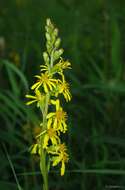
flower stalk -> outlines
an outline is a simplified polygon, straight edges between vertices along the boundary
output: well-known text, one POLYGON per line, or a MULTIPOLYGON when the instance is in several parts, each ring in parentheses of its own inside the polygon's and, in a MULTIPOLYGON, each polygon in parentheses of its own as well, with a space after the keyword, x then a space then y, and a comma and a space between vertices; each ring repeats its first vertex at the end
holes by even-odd
POLYGON ((58 36, 58 30, 53 24, 50 19, 47 19, 45 28, 46 30, 46 50, 43 55, 44 64, 40 66, 40 75, 34 75, 37 80, 31 87, 31 90, 33 90, 35 95, 26 95, 26 97, 30 99, 26 104, 29 105, 33 103, 37 103, 36 105, 40 110, 42 114, 41 131, 36 137, 36 144, 31 146, 31 154, 39 154, 40 167, 41 173, 43 177, 43 190, 48 190, 48 176, 49 170, 48 166, 51 162, 52 167, 53 166, 61 165, 61 176, 63 176, 65 172, 65 164, 68 162, 69 158, 66 147, 65 143, 62 143, 61 134, 66 133, 68 129, 67 120, 67 113, 63 110, 60 99, 62 95, 67 102, 71 100, 71 94, 69 88, 69 84, 65 81, 64 70, 66 69, 70 69, 71 65, 69 61, 64 61, 61 56, 63 53, 63 49, 60 48, 61 39, 58 36))
MULTIPOLYGON (((41 151, 40 156, 40 167, 41 173, 43 177, 43 190, 48 190, 48 172, 46 160, 46 153, 43 147, 43 146, 41 146, 41 150, 39 151, 41 151)), ((47 118, 46 120, 48 111, 49 98, 49 94, 50 93, 46 94, 45 103, 45 107, 43 112, 41 109, 41 111, 43 114, 43 130, 45 130, 47 126, 47 118)), ((42 145, 43 143, 43 138, 44 137, 40 136, 40 144, 42 145)), ((40 107, 42 107, 41 105, 40 107)))

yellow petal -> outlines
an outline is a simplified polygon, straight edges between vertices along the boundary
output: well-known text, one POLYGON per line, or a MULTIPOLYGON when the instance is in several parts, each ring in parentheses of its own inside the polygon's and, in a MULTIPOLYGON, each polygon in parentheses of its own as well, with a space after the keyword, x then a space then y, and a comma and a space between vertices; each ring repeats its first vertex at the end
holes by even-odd
POLYGON ((59 100, 56 100, 56 110, 58 111, 60 107, 60 103, 59 100))
POLYGON ((34 144, 31 148, 31 154, 36 154, 38 150, 38 144, 34 144))
POLYGON ((63 88, 60 87, 59 89, 59 93, 63 93, 63 88))
POLYGON ((55 100, 51 100, 51 102, 54 106, 56 103, 56 101, 55 100))
POLYGON ((51 137, 51 141, 53 145, 56 145, 57 143, 57 139, 55 137, 51 137))
POLYGON ((53 162, 52 166, 56 166, 62 159, 62 157, 60 156, 55 156, 53 162))
POLYGON ((71 94, 67 94, 69 101, 71 100, 71 94))
POLYGON ((71 100, 71 96, 70 92, 65 92, 65 96, 67 97, 65 97, 67 101, 70 101, 71 100))
POLYGON ((49 137, 47 133, 44 137, 43 146, 43 148, 47 148, 48 143, 49 139, 49 137))
POLYGON ((29 101, 25 104, 27 105, 30 105, 38 100, 31 100, 33 101, 29 101))
POLYGON ((52 87, 51 83, 48 82, 48 87, 49 85, 50 90, 52 90, 52 87))
POLYGON ((47 66, 45 65, 40 65, 40 67, 47 68, 47 66))
POLYGON ((52 82, 50 82, 51 86, 54 86, 52 87, 56 88, 56 85, 52 82))
POLYGON ((51 126, 52 122, 52 118, 49 118, 47 125, 48 130, 51 126))
POLYGON ((31 95, 26 95, 25 97, 27 98, 36 99, 36 97, 31 95))
POLYGON ((55 118, 53 126, 55 130, 56 129, 58 128, 57 122, 57 118, 55 118))
POLYGON ((65 165, 64 161, 62 161, 61 172, 61 176, 63 176, 65 172, 65 165))
POLYGON ((67 130, 67 126, 65 122, 65 121, 62 122, 63 126, 63 131, 61 131, 65 133, 67 130))
POLYGON ((58 82, 58 80, 56 79, 49 79, 53 82, 58 82))
POLYGON ((52 112, 47 115, 47 119, 48 119, 54 116, 55 114, 56 113, 52 112))
POLYGON ((48 69, 44 68, 42 69, 39 70, 41 71, 46 71, 48 69))
POLYGON ((39 79, 41 79, 41 76, 37 75, 33 76, 39 79))
POLYGON ((48 89, 46 83, 43 83, 43 86, 46 93, 48 93, 48 89))
POLYGON ((41 83, 39 82, 35 83, 35 84, 31 86, 32 91, 33 90, 37 87, 39 87, 37 86, 41 83))
POLYGON ((37 89, 36 88, 35 93, 38 97, 39 96, 41 95, 41 92, 37 89))
POLYGON ((40 65, 41 69, 42 67, 41 71, 45 71, 49 69, 48 68, 46 65, 40 65))

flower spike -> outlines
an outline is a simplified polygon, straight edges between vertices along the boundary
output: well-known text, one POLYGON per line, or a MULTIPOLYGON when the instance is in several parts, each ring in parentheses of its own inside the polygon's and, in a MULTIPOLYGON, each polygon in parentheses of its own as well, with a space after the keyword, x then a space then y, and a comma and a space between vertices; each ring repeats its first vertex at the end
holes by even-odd
POLYGON ((44 64, 40 66, 40 75, 35 75, 36 81, 31 87, 31 89, 35 95, 26 95, 26 98, 31 99, 25 104, 29 105, 36 102, 37 106, 40 110, 42 114, 42 120, 40 125, 41 131, 37 134, 36 138, 36 142, 31 148, 31 154, 38 154, 40 158, 40 167, 43 178, 44 184, 43 189, 48 190, 48 186, 46 178, 48 174, 47 161, 51 162, 51 165, 55 167, 59 164, 61 166, 60 171, 62 177, 65 172, 65 164, 68 162, 69 158, 66 147, 65 143, 62 143, 62 134, 66 133, 68 129, 67 120, 67 113, 65 112, 61 103, 60 96, 62 94, 67 102, 71 100, 71 96, 69 84, 66 82, 64 73, 66 69, 71 69, 71 63, 68 61, 63 59, 62 56, 64 49, 60 48, 61 40, 58 36, 58 30, 51 21, 50 19, 47 19, 45 28, 46 46, 46 51, 43 52, 43 56, 44 64), (48 155, 48 159, 46 158, 48 155))

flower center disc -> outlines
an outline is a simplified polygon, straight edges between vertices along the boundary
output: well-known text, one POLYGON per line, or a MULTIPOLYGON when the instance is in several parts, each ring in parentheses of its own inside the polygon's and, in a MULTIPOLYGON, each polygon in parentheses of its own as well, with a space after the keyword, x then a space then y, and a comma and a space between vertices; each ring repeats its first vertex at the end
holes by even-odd
POLYGON ((59 110, 57 111, 56 112, 56 117, 58 121, 61 121, 63 118, 65 121, 66 117, 66 113, 64 111, 60 110, 59 110))

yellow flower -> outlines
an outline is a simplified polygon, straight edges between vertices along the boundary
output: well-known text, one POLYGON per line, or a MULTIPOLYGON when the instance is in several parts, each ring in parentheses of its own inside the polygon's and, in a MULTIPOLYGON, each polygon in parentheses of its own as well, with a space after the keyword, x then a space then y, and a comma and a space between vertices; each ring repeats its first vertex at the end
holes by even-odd
POLYGON ((43 73, 39 76, 39 75, 34 76, 39 79, 38 80, 31 88, 32 90, 37 89, 41 86, 43 85, 44 90, 47 94, 49 92, 47 91, 54 89, 52 88, 56 88, 57 79, 56 81, 56 79, 52 79, 48 73, 47 72, 43 73))
POLYGON ((37 106, 39 107, 39 103, 43 101, 44 101, 45 96, 41 94, 41 93, 37 88, 35 91, 35 96, 31 95, 26 95, 26 99, 27 98, 33 99, 29 101, 25 104, 28 105, 29 105, 35 102, 37 102, 37 106))
POLYGON ((48 153, 52 153, 50 154, 54 155, 52 159, 52 162, 53 160, 52 166, 56 166, 57 165, 61 162, 61 176, 63 176, 65 172, 65 163, 67 163, 69 159, 69 157, 67 153, 67 149, 64 143, 57 145, 57 147, 55 147, 55 153, 53 150, 53 152, 48 150, 48 153))
POLYGON ((67 102, 71 100, 71 94, 69 90, 69 85, 64 79, 63 81, 59 80, 58 90, 59 88, 58 93, 62 93, 63 94, 65 99, 66 99, 67 102))
POLYGON ((41 66, 41 71, 46 71, 47 73, 51 73, 52 75, 56 73, 62 74, 64 69, 71 69, 71 63, 69 61, 65 61, 61 58, 60 57, 60 61, 57 63, 51 68, 46 65, 41 65, 40 68, 41 66))
POLYGON ((55 105, 56 107, 56 112, 52 112, 47 115, 48 122, 51 118, 53 121, 53 128, 59 130, 64 133, 66 132, 67 128, 66 121, 67 117, 67 113, 63 111, 62 106, 61 108, 59 100, 51 100, 51 103, 55 105))
POLYGON ((71 69, 70 65, 71 67, 71 63, 68 61, 64 61, 61 57, 61 60, 56 64, 55 64, 51 70, 52 74, 57 73, 62 74, 64 69, 71 69))
POLYGON ((68 61, 64 61, 62 58, 61 60, 58 64, 58 66, 61 67, 59 68, 64 70, 65 69, 71 69, 71 63, 68 61))
POLYGON ((53 126, 51 126, 52 124, 52 119, 50 119, 47 124, 47 128, 46 132, 44 136, 43 144, 43 148, 47 148, 49 140, 51 141, 52 145, 56 145, 61 142, 60 141, 60 140, 58 136, 57 137, 57 133, 55 129, 51 127, 53 126))

